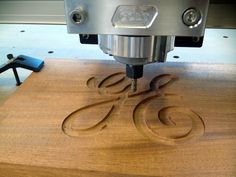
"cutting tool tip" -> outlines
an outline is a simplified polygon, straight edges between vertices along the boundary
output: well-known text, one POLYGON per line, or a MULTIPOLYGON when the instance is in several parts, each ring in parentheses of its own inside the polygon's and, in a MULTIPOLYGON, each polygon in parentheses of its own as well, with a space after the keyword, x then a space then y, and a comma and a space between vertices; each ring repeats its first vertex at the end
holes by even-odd
POLYGON ((131 90, 132 92, 136 92, 137 90, 137 79, 132 79, 131 82, 131 90))

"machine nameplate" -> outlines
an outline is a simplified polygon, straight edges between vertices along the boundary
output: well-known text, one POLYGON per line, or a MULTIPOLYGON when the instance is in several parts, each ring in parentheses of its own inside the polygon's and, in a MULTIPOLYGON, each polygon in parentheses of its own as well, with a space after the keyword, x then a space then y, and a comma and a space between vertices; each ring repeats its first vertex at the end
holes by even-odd
POLYGON ((112 19, 112 23, 115 28, 150 28, 152 25, 158 14, 158 11, 156 7, 154 6, 119 6, 115 12, 115 13, 112 19))

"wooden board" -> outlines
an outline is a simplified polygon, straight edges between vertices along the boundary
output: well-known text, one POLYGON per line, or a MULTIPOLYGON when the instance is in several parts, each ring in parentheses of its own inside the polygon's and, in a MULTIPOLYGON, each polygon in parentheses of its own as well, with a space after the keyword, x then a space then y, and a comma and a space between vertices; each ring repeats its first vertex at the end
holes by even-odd
MULTIPOLYGON (((9 96, 18 88, 16 85, 16 81, 12 70, 9 70, 1 74, 0 77, 0 106, 4 103, 9 96)), ((22 82, 30 75, 31 71, 23 69, 19 69, 18 67, 17 71, 21 81, 22 82)))
POLYGON ((145 66, 144 78, 138 81, 139 90, 134 94, 129 92, 130 81, 124 75, 124 66, 112 61, 92 61, 48 60, 40 73, 33 73, 24 83, 4 104, 0 109, 0 176, 84 176, 98 177, 123 176, 204 176, 225 177, 236 176, 236 65, 218 65, 171 63, 149 65, 145 66))
MULTIPOLYGON (((7 98, 16 90, 16 80, 15 82, 13 73, 11 73, 9 74, 12 74, 12 78, 11 76, 9 77, 2 77, 3 74, 1 74, 0 79, 0 106, 4 103, 7 98)), ((10 75, 7 73, 8 74, 3 73, 6 75, 10 75)))

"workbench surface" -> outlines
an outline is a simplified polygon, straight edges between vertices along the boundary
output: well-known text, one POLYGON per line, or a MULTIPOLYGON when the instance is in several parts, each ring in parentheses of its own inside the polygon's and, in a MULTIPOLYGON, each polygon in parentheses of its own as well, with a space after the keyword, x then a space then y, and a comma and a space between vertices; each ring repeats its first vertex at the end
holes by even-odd
POLYGON ((138 90, 135 94, 130 92, 130 81, 125 77, 124 66, 113 61, 101 61, 45 60, 45 66, 40 73, 33 73, 10 97, 0 108, 0 177, 7 176, 16 177, 31 176, 89 176, 93 177, 150 176, 208 176, 219 177, 236 176, 236 65, 206 64, 191 64, 175 63, 155 64, 145 66, 144 78, 138 81, 138 90))

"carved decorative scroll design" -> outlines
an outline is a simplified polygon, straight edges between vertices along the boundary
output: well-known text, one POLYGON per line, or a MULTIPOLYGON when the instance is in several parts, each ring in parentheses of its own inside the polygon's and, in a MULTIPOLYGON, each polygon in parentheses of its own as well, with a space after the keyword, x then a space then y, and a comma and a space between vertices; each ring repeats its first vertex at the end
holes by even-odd
POLYGON ((78 128, 73 128, 73 124, 75 120, 79 117, 82 112, 87 111, 94 107, 96 108, 96 106, 102 105, 113 102, 114 102, 120 99, 113 99, 105 101, 92 104, 78 109, 67 116, 62 125, 63 132, 70 136, 81 136, 94 134, 102 130, 107 126, 106 124, 111 114, 114 110, 114 105, 111 106, 110 110, 108 110, 105 116, 99 121, 92 126, 91 127, 82 129, 78 128))
POLYGON ((100 82, 94 77, 89 78, 87 81, 87 87, 93 89, 97 90, 98 93, 103 96, 115 96, 115 98, 96 103, 82 107, 74 111, 65 118, 62 124, 62 129, 64 133, 72 137, 87 136, 96 134, 103 130, 107 125, 111 117, 112 113, 113 113, 118 109, 120 104, 122 104, 126 97, 125 93, 130 89, 130 84, 128 83, 127 85, 127 80, 124 72, 119 72, 108 76, 100 81, 100 82), (76 120, 80 118, 81 114, 85 112, 90 112, 90 116, 96 116, 95 111, 91 111, 91 109, 95 109, 107 105, 110 107, 106 114, 101 117, 99 121, 94 123, 92 126, 85 128, 76 128, 73 126, 76 120), (116 86, 118 85, 122 85, 124 86, 117 89, 111 89, 116 86))
MULTIPOLYGON (((136 107, 133 114, 134 123, 137 129, 146 137, 155 142, 161 143, 169 145, 176 145, 187 142, 195 140, 199 138, 204 134, 205 130, 205 126, 202 118, 196 113, 190 109, 184 107, 172 106, 166 107, 158 111, 157 118, 154 120, 165 128, 165 127, 169 126, 169 130, 171 130, 170 127, 176 128, 174 127, 178 125, 171 119, 171 114, 175 113, 179 113, 184 114, 183 118, 187 118, 191 120, 191 125, 192 125, 189 130, 184 133, 180 135, 175 135, 171 137, 164 136, 150 127, 147 123, 148 118, 145 114, 145 109, 146 109, 148 105, 152 104, 153 101, 159 97, 161 96, 159 95, 154 95, 156 96, 149 97, 140 102, 136 107)), ((172 132, 176 131, 174 129, 172 132)))
MULTIPOLYGON (((104 101, 85 106, 76 110, 67 116, 63 122, 62 127, 63 132, 68 135, 76 137, 80 136, 93 135, 97 133, 102 131, 108 124, 112 115, 115 111, 119 111, 124 102, 128 99, 142 95, 146 96, 152 93, 151 95, 143 100, 137 104, 133 112, 133 121, 135 126, 140 133, 151 140, 158 143, 162 143, 168 145, 176 145, 198 139, 204 134, 205 130, 205 125, 203 119, 196 113, 192 110, 185 107, 173 106, 166 106, 159 109, 157 116, 158 117, 152 120, 156 120, 158 127, 162 129, 167 127, 170 128, 175 128, 179 124, 172 120, 172 114, 176 113, 180 113, 183 115, 183 119, 189 119, 191 122, 191 127, 185 132, 180 133, 182 134, 168 136, 160 134, 162 132, 158 132, 158 128, 154 128, 148 124, 148 118, 145 113, 149 107, 156 109, 152 104, 155 104, 155 101, 161 99, 159 98, 169 100, 174 97, 178 97, 178 95, 167 93, 165 93, 165 89, 169 86, 173 84, 178 78, 174 75, 170 74, 164 74, 154 77, 151 81, 149 85, 149 89, 137 92, 133 94, 129 93, 130 85, 127 80, 124 72, 119 72, 108 76, 99 82, 95 77, 89 78, 87 82, 87 86, 92 89, 96 89, 98 93, 102 96, 107 95, 114 96, 114 98, 104 101), (80 129, 80 128, 73 127, 74 121, 79 118, 82 112, 90 111, 94 108, 103 105, 110 105, 107 107, 110 107, 107 112, 99 121, 95 122, 92 126, 85 128, 80 129)), ((97 116, 93 114, 92 116, 97 116)))

